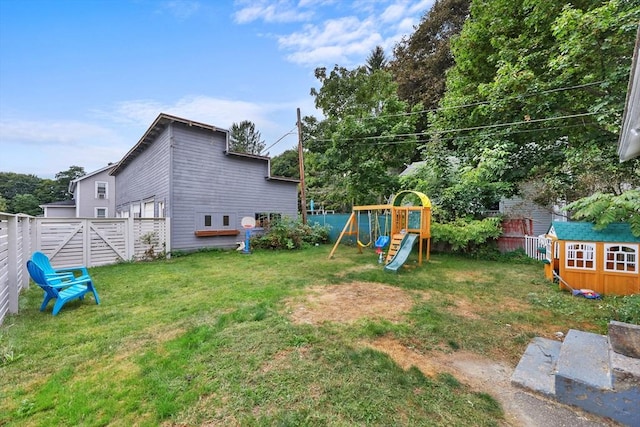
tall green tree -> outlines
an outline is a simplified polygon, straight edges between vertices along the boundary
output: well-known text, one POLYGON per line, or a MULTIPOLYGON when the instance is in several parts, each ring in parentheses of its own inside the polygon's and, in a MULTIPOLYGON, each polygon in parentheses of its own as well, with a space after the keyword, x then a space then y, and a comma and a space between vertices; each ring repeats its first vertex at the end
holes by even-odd
POLYGON ((261 137, 261 133, 256 130, 254 123, 248 120, 244 120, 239 123, 232 123, 230 130, 230 151, 258 155, 264 150, 266 145, 264 141, 261 137))
POLYGON ((67 170, 58 172, 55 176, 56 183, 54 189, 54 195, 55 199, 52 201, 67 200, 71 200, 74 196, 69 191, 69 185, 71 181, 76 179, 85 175, 85 171, 83 167, 78 166, 70 166, 67 170))
POLYGON ((401 40, 394 48, 394 59, 389 63, 398 87, 398 93, 401 99, 408 101, 411 106, 421 103, 425 109, 432 109, 436 108, 445 91, 446 71, 455 64, 450 49, 450 42, 452 38, 459 34, 469 13, 470 0, 436 0, 431 9, 425 13, 415 31, 409 36, 401 40))
POLYGON ((40 203, 36 197, 32 194, 18 194, 14 196, 11 202, 11 207, 12 213, 21 213, 30 215, 35 216, 42 214, 42 209, 39 207, 40 203))
POLYGON ((271 159, 271 175, 278 176, 296 178, 300 178, 299 157, 298 150, 294 149, 289 149, 271 159))
POLYGON ((625 185, 640 185, 638 161, 621 164, 616 160, 616 147, 637 25, 640 18, 640 7, 637 2, 622 0, 597 1, 593 0, 562 1, 550 0, 480 0, 472 2, 470 15, 460 35, 451 45, 456 64, 447 75, 447 91, 434 118, 432 137, 461 161, 464 167, 481 168, 487 164, 492 172, 486 176, 494 182, 509 184, 502 186, 505 196, 515 191, 519 182, 533 180, 544 183, 544 189, 539 195, 539 201, 574 200, 600 190, 619 194, 625 185))
POLYGON ((320 141, 315 141, 306 147, 317 156, 311 158, 318 169, 324 169, 326 179, 323 184, 338 190, 330 195, 333 200, 314 199, 328 207, 332 203, 337 204, 336 208, 347 209, 354 204, 378 203, 386 198, 398 188, 397 174, 405 164, 411 161, 416 145, 415 130, 416 114, 409 114, 408 104, 397 97, 397 86, 393 81, 391 73, 382 69, 371 72, 364 66, 350 70, 343 67, 336 66, 329 72, 324 68, 317 68, 315 74, 321 85, 320 89, 312 89, 316 107, 324 112, 325 120, 317 126, 320 141))
POLYGON ((370 74, 377 70, 381 70, 387 67, 388 63, 384 49, 380 46, 376 46, 371 52, 367 58, 366 63, 366 67, 370 74))

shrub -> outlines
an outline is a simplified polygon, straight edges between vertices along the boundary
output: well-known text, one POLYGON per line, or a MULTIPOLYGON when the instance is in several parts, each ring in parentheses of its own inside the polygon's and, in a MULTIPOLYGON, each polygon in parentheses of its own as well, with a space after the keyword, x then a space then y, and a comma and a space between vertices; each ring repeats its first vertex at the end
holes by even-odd
POLYGON ((431 224, 431 232, 434 243, 444 243, 448 245, 453 252, 457 252, 465 254, 477 254, 484 253, 488 251, 494 251, 490 243, 499 238, 502 233, 501 223, 501 219, 497 217, 492 217, 479 220, 467 220, 459 219, 449 223, 443 224, 435 222, 431 224))
POLYGON ((251 245, 253 248, 270 249, 299 249, 306 246, 318 244, 327 243, 329 239, 329 229, 318 224, 311 226, 302 224, 302 222, 285 218, 273 222, 266 226, 264 232, 261 236, 255 236, 251 238, 251 245))

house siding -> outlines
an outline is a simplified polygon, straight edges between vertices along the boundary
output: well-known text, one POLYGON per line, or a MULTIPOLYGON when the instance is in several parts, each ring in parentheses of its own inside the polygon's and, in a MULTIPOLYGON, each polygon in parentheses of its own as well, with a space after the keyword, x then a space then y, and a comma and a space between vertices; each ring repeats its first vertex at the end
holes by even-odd
POLYGON ((233 247, 242 237, 232 236, 197 237, 194 231, 204 228, 204 215, 212 215, 211 229, 242 230, 241 221, 244 216, 254 217, 255 213, 262 212, 278 213, 284 216, 297 217, 297 188, 296 183, 272 181, 267 180, 268 172, 268 162, 263 159, 254 159, 225 154, 226 142, 226 134, 222 132, 212 133, 206 130, 190 128, 180 124, 172 124, 174 147, 172 161, 173 180, 172 217, 172 248, 177 249, 194 249, 202 247, 233 247), (223 215, 227 215, 231 221, 227 227, 223 226, 220 219, 223 215))
POLYGON ((158 215, 158 202, 164 203, 165 216, 171 217, 171 250, 193 250, 205 247, 231 248, 236 246, 236 242, 243 240, 242 218, 246 216, 255 217, 256 213, 266 213, 295 218, 297 214, 297 182, 269 179, 269 159, 261 157, 225 153, 227 141, 227 131, 203 124, 161 114, 138 144, 123 158, 114 172, 116 179, 116 210, 124 217, 134 203, 140 205, 140 210, 144 213, 144 202, 155 200, 155 214, 158 215))
POLYGON ((76 202, 76 211, 74 216, 88 218, 92 218, 96 216, 95 211, 96 208, 106 208, 109 217, 115 217, 115 199, 114 195, 116 190, 115 185, 115 177, 109 175, 109 170, 105 170, 86 179, 79 180, 74 193, 76 202), (96 198, 96 182, 107 182, 107 198, 103 199, 96 198))
POLYGON ((132 204, 139 204, 141 210, 143 202, 153 200, 155 204, 154 216, 159 216, 158 207, 158 202, 165 202, 165 212, 170 212, 169 190, 170 174, 170 133, 166 128, 152 144, 145 149, 143 153, 134 158, 129 165, 118 173, 116 179, 116 211, 124 217, 124 212, 130 212, 132 204))

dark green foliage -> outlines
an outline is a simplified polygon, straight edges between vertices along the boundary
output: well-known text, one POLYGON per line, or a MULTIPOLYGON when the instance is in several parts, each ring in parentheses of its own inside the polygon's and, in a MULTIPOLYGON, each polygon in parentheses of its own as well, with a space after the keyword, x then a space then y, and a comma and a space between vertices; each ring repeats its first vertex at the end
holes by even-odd
POLYGON ((434 244, 443 243, 447 245, 453 252, 470 253, 476 253, 483 250, 487 243, 498 238, 502 234, 501 219, 496 217, 492 217, 481 220, 471 220, 467 221, 459 219, 452 222, 443 224, 435 222, 431 224, 432 237, 434 244))
POLYGON ((316 223, 313 226, 305 225, 300 221, 295 221, 285 218, 271 223, 266 226, 263 235, 252 237, 251 244, 252 248, 269 249, 300 249, 306 246, 327 243, 329 238, 329 229, 316 223))
POLYGON ((230 135, 229 150, 233 152, 244 153, 258 155, 265 149, 266 144, 261 138, 261 133, 255 129, 255 124, 247 119, 239 123, 232 123, 230 130, 230 135))
POLYGON ((603 229, 608 225, 615 222, 625 222, 629 223, 632 232, 635 236, 640 237, 640 190, 628 190, 620 195, 610 194, 596 193, 592 195, 578 200, 566 206, 565 210, 573 213, 572 218, 578 220, 583 220, 595 223, 595 229, 603 229))

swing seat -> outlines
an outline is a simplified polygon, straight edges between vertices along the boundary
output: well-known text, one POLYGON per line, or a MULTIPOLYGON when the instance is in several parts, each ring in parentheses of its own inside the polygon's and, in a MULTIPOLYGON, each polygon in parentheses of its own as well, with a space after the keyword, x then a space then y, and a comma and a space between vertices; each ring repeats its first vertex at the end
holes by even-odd
POLYGON ((362 248, 365 248, 370 246, 371 245, 371 241, 366 244, 363 243, 359 240, 357 240, 357 244, 362 248))
POLYGON ((390 240, 389 236, 379 236, 376 241, 375 243, 375 247, 379 248, 383 248, 384 247, 388 244, 390 240))

